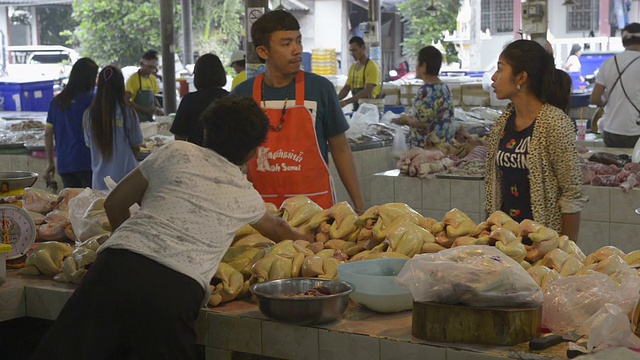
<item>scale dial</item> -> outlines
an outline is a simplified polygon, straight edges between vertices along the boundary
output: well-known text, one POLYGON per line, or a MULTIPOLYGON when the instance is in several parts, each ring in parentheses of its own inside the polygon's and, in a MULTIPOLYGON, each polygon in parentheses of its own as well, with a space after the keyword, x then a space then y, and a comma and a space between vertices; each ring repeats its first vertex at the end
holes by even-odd
POLYGON ((4 243, 10 243, 12 247, 12 251, 7 254, 6 259, 9 260, 21 257, 26 254, 34 245, 36 237, 36 228, 35 224, 27 211, 20 207, 12 205, 2 204, 0 207, 0 240, 4 243))

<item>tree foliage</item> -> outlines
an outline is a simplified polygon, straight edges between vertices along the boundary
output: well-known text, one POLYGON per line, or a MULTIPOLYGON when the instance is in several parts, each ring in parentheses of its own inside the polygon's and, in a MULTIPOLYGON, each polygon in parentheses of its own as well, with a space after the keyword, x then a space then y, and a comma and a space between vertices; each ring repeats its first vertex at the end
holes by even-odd
MULTIPOLYGON (((405 41, 402 43, 403 47, 404 55, 415 58, 422 47, 434 44, 444 39, 443 31, 448 30, 451 34, 456 28, 456 20, 460 7, 460 2, 456 0, 441 0, 433 1, 434 6, 438 9, 437 15, 433 16, 429 15, 426 10, 430 3, 424 0, 407 0, 403 3, 398 4, 405 26, 405 41)), ((443 43, 445 50, 445 61, 450 62, 458 61, 457 52, 452 43, 443 43)))
POLYGON ((102 66, 112 63, 124 66, 137 64, 142 54, 149 49, 161 50, 160 19, 160 9, 159 0, 74 0, 73 7, 73 18, 80 24, 74 33, 75 39, 81 46, 80 53, 84 56, 89 56, 102 66))
POLYGON ((46 45, 66 45, 71 39, 71 33, 69 30, 74 28, 78 25, 72 17, 72 7, 69 5, 47 5, 43 6, 37 6, 36 9, 40 31, 40 36, 41 44, 46 45))
POLYGON ((243 23, 242 19, 244 12, 244 2, 236 0, 197 0, 193 6, 193 28, 194 50, 202 54, 210 52, 218 55, 225 63, 231 53, 240 48, 240 43, 243 30, 243 23))

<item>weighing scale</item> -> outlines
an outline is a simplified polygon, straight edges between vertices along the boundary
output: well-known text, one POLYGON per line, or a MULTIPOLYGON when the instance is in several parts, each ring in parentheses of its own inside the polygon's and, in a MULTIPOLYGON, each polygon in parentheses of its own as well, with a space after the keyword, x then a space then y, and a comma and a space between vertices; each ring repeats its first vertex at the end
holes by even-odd
POLYGON ((22 208, 20 201, 7 201, 8 198, 20 197, 25 194, 25 188, 33 185, 37 180, 39 174, 30 172, 13 171, 11 172, 0 172, 0 238, 4 244, 10 244, 12 247, 12 251, 6 254, 6 260, 11 260, 20 258, 26 255, 29 250, 33 247, 36 237, 36 227, 31 217, 26 210, 22 208))

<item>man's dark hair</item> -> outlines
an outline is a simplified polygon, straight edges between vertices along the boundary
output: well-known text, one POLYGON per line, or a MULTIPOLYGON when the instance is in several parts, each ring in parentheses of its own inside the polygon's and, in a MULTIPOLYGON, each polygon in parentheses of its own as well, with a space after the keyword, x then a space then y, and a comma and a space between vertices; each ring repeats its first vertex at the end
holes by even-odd
POLYGON ((362 38, 358 36, 354 36, 349 40, 349 44, 353 44, 354 43, 361 47, 365 46, 365 42, 364 42, 363 38, 362 38))
POLYGON ((300 27, 299 23, 295 17, 289 12, 282 10, 276 10, 266 13, 257 20, 253 24, 251 28, 251 34, 253 41, 254 48, 261 46, 265 46, 269 50, 269 44, 272 33, 279 31, 298 31, 300 27))
POLYGON ((427 46, 419 50, 418 56, 418 67, 425 63, 427 66, 427 74, 431 75, 438 76, 440 71, 443 59, 443 55, 438 49, 433 46, 427 46))
POLYGON ((225 86, 227 81, 226 77, 226 73, 221 61, 218 56, 208 53, 199 57, 195 64, 194 71, 194 85, 197 90, 207 89, 208 88, 221 87, 225 86))
POLYGON ((640 24, 635 22, 629 24, 623 29, 621 34, 623 46, 635 45, 640 44, 640 38, 634 36, 628 37, 624 36, 632 34, 636 35, 640 35, 640 24))
POLYGON ((158 55, 158 51, 153 50, 149 50, 143 54, 141 58, 145 60, 159 60, 158 55))
POLYGON ((265 140, 269 129, 269 120, 265 113, 251 97, 230 95, 217 100, 207 107, 200 119, 204 130, 203 146, 213 150, 234 164, 241 165, 245 163, 249 154, 265 140))

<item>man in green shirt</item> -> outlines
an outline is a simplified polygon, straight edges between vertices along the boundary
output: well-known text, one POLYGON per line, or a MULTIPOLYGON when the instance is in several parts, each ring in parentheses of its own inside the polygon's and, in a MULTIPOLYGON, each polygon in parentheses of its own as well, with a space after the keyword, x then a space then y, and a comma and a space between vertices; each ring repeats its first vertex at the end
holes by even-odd
POLYGON ((348 78, 345 85, 339 93, 340 105, 343 107, 349 104, 353 104, 353 110, 355 111, 359 108, 358 100, 363 99, 378 98, 381 88, 381 75, 380 70, 377 64, 369 59, 366 46, 363 39, 358 36, 354 36, 349 41, 349 51, 356 62, 350 67, 348 78), (351 91, 353 97, 343 100, 351 91))

